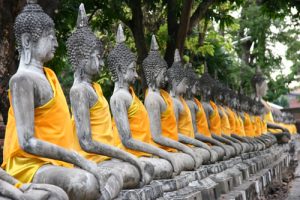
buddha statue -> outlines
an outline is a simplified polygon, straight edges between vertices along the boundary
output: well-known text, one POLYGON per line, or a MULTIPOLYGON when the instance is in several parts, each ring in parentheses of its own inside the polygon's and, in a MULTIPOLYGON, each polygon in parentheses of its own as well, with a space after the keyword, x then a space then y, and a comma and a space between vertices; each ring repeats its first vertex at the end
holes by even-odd
POLYGON ((267 122, 268 133, 273 135, 273 136, 277 138, 277 141, 281 143, 283 141, 279 141, 282 139, 286 140, 286 137, 289 137, 288 130, 285 128, 275 123, 273 117, 272 113, 272 109, 267 102, 263 100, 263 98, 266 94, 268 89, 268 87, 265 76, 263 74, 259 66, 258 66, 255 74, 252 78, 251 83, 255 91, 255 95, 259 102, 260 101, 264 106, 264 112, 265 110, 264 118, 267 122), (282 131, 277 131, 280 130, 282 131))
POLYGON ((151 133, 154 142, 161 148, 175 155, 177 159, 176 160, 179 164, 181 170, 190 170, 194 169, 194 160, 195 156, 193 150, 185 144, 180 143, 178 139, 178 135, 177 124, 175 114, 173 108, 173 102, 171 97, 168 92, 161 88, 165 87, 168 80, 166 75, 167 71, 167 65, 166 61, 162 58, 159 52, 159 48, 154 34, 152 37, 150 51, 148 55, 143 62, 143 67, 148 87, 146 94, 145 100, 144 104, 147 110, 149 116, 151 133))
POLYGON ((10 80, 9 87, 10 91, 9 94, 10 104, 9 115, 6 130, 6 136, 4 144, 4 157, 2 167, 12 176, 22 183, 43 183, 52 184, 61 187, 68 195, 70 199, 98 199, 101 192, 103 199, 109 199, 110 188, 106 187, 106 182, 118 176, 100 169, 94 162, 87 160, 78 154, 73 144, 75 136, 72 130, 72 124, 68 107, 66 100, 55 73, 49 68, 43 67, 44 63, 51 60, 54 56, 55 50, 58 44, 55 35, 54 23, 51 19, 34 0, 29 0, 21 13, 17 16, 15 24, 15 31, 17 46, 20 56, 20 63, 17 71, 10 80))
POLYGON ((225 153, 225 155, 224 159, 226 159, 234 156, 235 152, 235 149, 231 146, 223 142, 226 141, 227 143, 227 140, 222 138, 221 133, 221 120, 219 115, 217 106, 211 101, 212 97, 212 90, 215 84, 215 80, 211 78, 211 77, 206 70, 199 80, 199 91, 201 98, 201 102, 203 109, 205 112, 209 129, 211 134, 211 136, 214 140, 219 142, 218 146, 220 146, 224 149, 225 153))
POLYGON ((92 81, 93 76, 99 73, 100 69, 103 65, 102 55, 103 49, 101 42, 96 37, 92 31, 88 26, 88 21, 83 4, 80 5, 76 29, 69 38, 67 42, 67 47, 69 58, 74 70, 74 82, 70 92, 70 96, 72 111, 74 118, 74 130, 77 134, 78 138, 77 142, 80 154, 90 161, 96 162, 99 166, 109 168, 114 170, 122 175, 123 182, 118 184, 126 188, 136 188, 150 182, 153 174, 153 169, 152 165, 146 165, 140 161, 137 157, 117 147, 115 142, 119 136, 113 132, 111 116, 109 105, 102 93, 101 86, 97 83, 92 81))
POLYGON ((16 179, 8 174, 1 168, 0 169, 0 199, 11 200, 67 200, 69 199, 66 193, 60 188, 56 186, 47 184, 23 184, 21 183, 16 179))
POLYGON ((214 98, 220 118, 221 122, 221 131, 222 141, 227 144, 233 147, 234 147, 235 150, 237 155, 241 154, 243 151, 245 147, 244 146, 241 142, 237 140, 233 137, 231 136, 232 130, 230 124, 228 115, 225 109, 225 95, 224 90, 225 92, 225 87, 218 81, 213 88, 213 92, 212 94, 214 98))
POLYGON ((211 151, 208 145, 199 140, 195 139, 192 117, 191 112, 187 103, 184 97, 187 91, 188 84, 188 80, 186 75, 186 71, 183 66, 178 50, 176 49, 174 57, 174 62, 171 68, 168 69, 167 74, 169 82, 168 81, 169 87, 169 93, 172 98, 174 106, 174 110, 177 121, 178 131, 178 138, 180 142, 189 145, 194 151, 198 158, 200 164, 204 161, 204 163, 210 161, 210 155, 211 151))
POLYGON ((178 173, 180 170, 176 160, 175 156, 165 150, 158 147, 153 140, 151 134, 149 117, 146 109, 143 104, 136 95, 131 85, 133 84, 138 76, 136 70, 136 57, 125 44, 125 38, 121 24, 119 25, 116 40, 116 45, 112 51, 108 54, 108 66, 112 75, 112 79, 115 83, 113 94, 110 100, 111 111, 113 116, 113 128, 119 136, 119 140, 115 144, 120 148, 139 157, 139 160, 143 162, 152 164, 154 167, 154 179, 164 179, 173 177, 173 172, 178 173))
POLYGON ((238 105, 237 104, 236 93, 232 90, 225 86, 221 92, 222 103, 222 110, 227 116, 229 124, 230 130, 229 128, 230 137, 229 137, 225 134, 223 136, 232 141, 236 143, 238 143, 242 146, 243 152, 249 152, 251 149, 251 145, 247 139, 243 139, 246 137, 241 137, 241 138, 236 134, 240 134, 239 125, 236 124, 241 121, 236 119, 238 119, 237 114, 234 108, 238 105))
POLYGON ((222 160, 224 156, 224 151, 221 147, 217 145, 221 144, 217 141, 211 138, 211 135, 208 126, 205 111, 204 111, 201 103, 196 97, 199 86, 199 77, 197 76, 190 63, 189 63, 187 64, 186 65, 186 76, 188 81, 187 82, 188 87, 185 95, 185 99, 191 113, 194 133, 195 139, 208 144, 206 148, 210 153, 211 157, 210 161, 213 163, 217 161, 218 160, 222 160), (214 146, 209 146, 209 145, 213 145, 214 146))
POLYGON ((256 105, 254 104, 250 107, 252 99, 240 93, 239 97, 240 107, 239 112, 239 116, 241 117, 244 127, 245 136, 247 137, 248 141, 250 141, 253 147, 252 149, 255 150, 261 150, 265 148, 264 144, 259 140, 256 138, 260 137, 261 133, 261 124, 259 119, 258 122, 255 116, 254 117, 254 112, 256 115, 256 105))

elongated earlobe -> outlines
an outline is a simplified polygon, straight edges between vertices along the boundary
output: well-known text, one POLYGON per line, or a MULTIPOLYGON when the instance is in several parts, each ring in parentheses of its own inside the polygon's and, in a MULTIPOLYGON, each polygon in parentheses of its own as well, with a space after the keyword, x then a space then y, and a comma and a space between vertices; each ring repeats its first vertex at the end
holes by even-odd
POLYGON ((29 64, 31 60, 31 50, 32 44, 30 35, 26 33, 25 32, 22 36, 22 46, 24 54, 24 62, 25 64, 29 64))

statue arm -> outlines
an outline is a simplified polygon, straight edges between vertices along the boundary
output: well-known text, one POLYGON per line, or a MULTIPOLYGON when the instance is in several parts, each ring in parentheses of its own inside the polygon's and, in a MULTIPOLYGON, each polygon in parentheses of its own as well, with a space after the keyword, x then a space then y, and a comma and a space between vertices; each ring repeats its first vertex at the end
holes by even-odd
POLYGON ((12 104, 16 121, 17 130, 18 136, 18 140, 21 148, 27 153, 42 157, 58 160, 73 164, 92 173, 100 180, 101 180, 99 169, 96 164, 92 162, 85 159, 76 152, 75 151, 71 151, 54 144, 38 139, 34 135, 34 96, 33 91, 34 89, 33 84, 29 79, 22 78, 15 82, 12 78, 10 85, 12 97, 12 104))
POLYGON ((275 129, 279 129, 283 131, 284 132, 288 132, 289 134, 289 130, 279 125, 272 123, 268 122, 267 124, 267 128, 275 129))
POLYGON ((18 180, 11 176, 7 173, 1 168, 0 169, 0 180, 2 180, 12 185, 14 185, 19 182, 18 180))
POLYGON ((240 141, 245 142, 250 142, 246 139, 249 139, 245 137, 240 137, 239 135, 232 133, 234 134, 231 134, 232 137, 240 141))
POLYGON ((21 191, 12 185, 5 181, 0 179, 0 197, 8 197, 9 199, 16 200, 23 200, 22 195, 24 194, 21 191))
POLYGON ((122 143, 126 148, 138 151, 149 153, 165 159, 173 163, 173 157, 168 152, 157 147, 153 146, 149 144, 132 138, 128 119, 127 110, 130 104, 131 100, 131 99, 126 100, 124 96, 118 95, 114 95, 116 96, 112 96, 110 102, 111 106, 112 114, 115 120, 116 125, 118 129, 119 134, 122 143), (127 104, 126 106, 126 102, 127 100, 127 104))
POLYGON ((212 137, 217 140, 219 140, 219 141, 229 145, 232 145, 232 142, 229 140, 221 136, 219 136, 216 134, 212 133, 212 137))
POLYGON ((194 153, 192 149, 185 145, 179 142, 163 136, 162 134, 161 123, 160 116, 161 118, 161 112, 159 102, 154 99, 152 100, 146 99, 145 104, 146 108, 148 111, 148 116, 149 114, 151 133, 152 137, 155 142, 164 146, 172 147, 173 148, 181 151, 192 156, 194 159, 194 153))
MULTIPOLYGON (((71 88, 70 95, 71 105, 75 120, 76 124, 76 133, 78 137, 79 143, 82 149, 87 152, 106 156, 119 159, 132 164, 132 165, 136 166, 140 173, 141 182, 142 180, 143 182, 144 170, 140 161, 133 155, 116 147, 101 143, 92 139, 92 136, 90 124, 90 117, 89 104, 88 99, 85 92, 87 90, 80 91, 77 89, 71 88)), ((102 133, 97 133, 100 134, 102 133)))

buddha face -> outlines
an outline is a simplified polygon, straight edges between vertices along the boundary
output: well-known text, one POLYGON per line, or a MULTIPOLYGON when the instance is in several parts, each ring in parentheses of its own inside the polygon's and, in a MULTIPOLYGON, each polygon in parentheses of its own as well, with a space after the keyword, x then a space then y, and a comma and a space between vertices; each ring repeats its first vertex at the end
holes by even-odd
POLYGON ((167 74, 167 69, 165 68, 161 70, 156 77, 156 86, 159 88, 161 88, 165 86, 168 80, 167 76, 166 72, 167 74))
POLYGON ((201 95, 204 99, 205 100, 209 100, 211 96, 211 87, 205 86, 201 86, 200 88, 199 86, 199 91, 201 95))
POLYGON ((175 84, 175 88, 176 92, 178 95, 182 95, 185 94, 188 86, 187 82, 187 78, 183 78, 178 84, 175 84))
POLYGON ((22 43, 24 47, 25 45, 25 51, 29 49, 28 47, 30 47, 31 45, 31 58, 35 58, 37 60, 42 62, 43 63, 51 60, 54 56, 56 49, 58 46, 57 40, 55 35, 55 31, 53 28, 48 31, 44 31, 42 35, 38 40, 37 42, 31 44, 30 40, 30 36, 28 34, 24 34, 22 37, 22 43))
POLYGON ((132 62, 125 70, 124 74, 123 75, 121 73, 121 76, 123 76, 124 83, 125 82, 126 82, 130 85, 134 84, 136 80, 138 77, 138 75, 136 71, 136 62, 132 62))
POLYGON ((257 95, 260 97, 262 97, 266 95, 268 88, 267 82, 264 80, 263 82, 259 84, 260 83, 256 83, 256 87, 257 95))
POLYGON ((88 75, 93 75, 99 73, 101 70, 104 64, 102 58, 101 54, 99 49, 95 47, 91 52, 90 56, 86 63, 85 68, 85 73, 90 74, 88 75))
POLYGON ((247 111, 249 109, 249 105, 247 101, 245 101, 241 103, 241 107, 243 111, 247 111))
POLYGON ((195 84, 194 83, 190 89, 192 94, 192 95, 196 95, 198 86, 198 84, 196 81, 195 84))

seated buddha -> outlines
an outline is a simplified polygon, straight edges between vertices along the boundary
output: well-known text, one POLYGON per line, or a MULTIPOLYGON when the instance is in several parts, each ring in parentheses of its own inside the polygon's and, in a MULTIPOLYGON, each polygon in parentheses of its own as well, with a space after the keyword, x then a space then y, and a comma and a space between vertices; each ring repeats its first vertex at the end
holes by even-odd
POLYGON ((76 29, 68 39, 67 44, 67 48, 70 61, 74 70, 74 82, 70 92, 70 97, 73 116, 73 122, 74 130, 77 134, 76 143, 78 145, 79 153, 87 159, 91 161, 96 162, 99 166, 113 169, 122 175, 123 182, 118 184, 123 185, 123 188, 136 188, 150 182, 153 174, 153 168, 151 164, 147 166, 143 163, 135 156, 117 147, 115 143, 119 136, 113 132, 112 125, 111 115, 108 103, 103 95, 101 87, 98 83, 92 81, 93 76, 100 72, 99 66, 103 65, 102 55, 103 49, 101 42, 94 34, 87 24, 87 18, 83 4, 81 4, 76 29))
POLYGON ((268 104, 267 102, 262 99, 266 95, 268 87, 265 76, 263 74, 260 68, 261 67, 257 67, 255 75, 252 78, 251 82, 253 89, 254 87, 256 99, 261 102, 264 106, 264 118, 267 122, 268 134, 274 135, 272 136, 276 138, 279 143, 286 142, 287 138, 289 137, 288 130, 285 128, 275 123, 273 118, 272 109, 268 104), (286 141, 281 141, 283 139, 286 141))
POLYGON ((49 68, 43 67, 44 63, 51 60, 54 56, 57 43, 53 21, 34 0, 29 0, 21 13, 17 16, 15 24, 15 31, 17 46, 20 56, 20 63, 17 71, 10 80, 9 87, 9 91, 10 106, 6 131, 6 136, 4 144, 4 157, 2 166, 8 174, 23 183, 43 183, 52 184, 61 187, 68 195, 70 199, 98 199, 101 192, 103 199, 108 199, 105 194, 113 192, 106 186, 106 182, 111 179, 116 180, 118 176, 109 171, 101 170, 95 163, 85 159, 77 153, 74 144, 74 135, 68 106, 60 84, 54 72, 49 68))
POLYGON ((199 77, 198 77, 190 64, 187 64, 186 71, 186 73, 188 88, 186 92, 185 97, 186 102, 189 107, 191 113, 194 133, 195 139, 196 139, 203 142, 208 145, 211 157, 211 161, 212 163, 216 161, 217 160, 223 160, 225 151, 221 148, 222 144, 211 137, 211 135, 207 122, 206 115, 200 100, 197 99, 196 96, 198 93, 200 86, 199 81, 199 77))
POLYGON ((195 155, 192 149, 188 146, 180 142, 179 143, 177 125, 175 114, 173 108, 173 102, 171 97, 168 92, 161 88, 165 87, 167 80, 166 71, 167 73, 167 65, 166 61, 162 58, 159 52, 159 48, 154 34, 152 37, 150 51, 148 55, 143 62, 143 68, 148 88, 146 92, 145 100, 144 104, 147 110, 149 116, 151 133, 153 140, 157 146, 173 154, 177 157, 176 161, 178 162, 181 170, 189 170, 194 169, 194 162, 195 155))
POLYGON ((116 141, 116 145, 120 148, 139 157, 139 160, 154 165, 154 179, 161 179, 173 177, 173 172, 178 172, 179 171, 175 156, 163 149, 158 147, 152 139, 149 117, 146 109, 143 104, 135 93, 133 88, 130 86, 134 83, 138 76, 136 70, 136 57, 125 44, 125 38, 121 24, 119 26, 116 41, 116 45, 112 51, 108 54, 108 66, 112 75, 112 79, 115 83, 113 94, 110 100, 111 111, 113 116, 113 128, 119 136, 119 140, 116 141))

